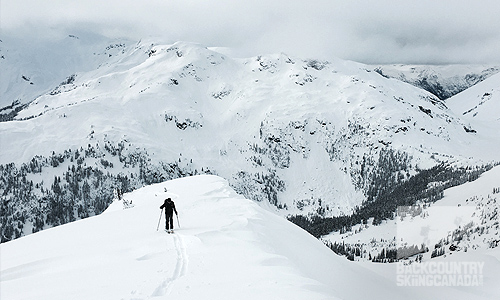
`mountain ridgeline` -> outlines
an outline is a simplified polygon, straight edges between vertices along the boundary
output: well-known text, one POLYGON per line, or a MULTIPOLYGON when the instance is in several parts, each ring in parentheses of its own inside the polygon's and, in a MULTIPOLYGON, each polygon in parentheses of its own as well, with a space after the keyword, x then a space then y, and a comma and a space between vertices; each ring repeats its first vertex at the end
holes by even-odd
POLYGON ((215 174, 225 178, 235 191, 249 199, 270 204, 281 214, 318 236, 374 218, 374 224, 392 216, 397 206, 438 199, 444 188, 473 179, 498 161, 498 154, 483 144, 498 145, 500 138, 479 120, 464 119, 460 113, 448 109, 446 103, 431 93, 397 80, 387 78, 368 66, 338 59, 327 61, 295 58, 282 54, 236 59, 200 45, 180 42, 170 46, 148 41, 112 41, 71 36, 53 43, 75 64, 64 63, 55 74, 53 65, 20 63, 20 57, 36 58, 39 54, 36 45, 27 48, 3 38, 1 63, 9 73, 9 82, 1 82, 2 101, 0 129, 1 147, 0 175, 2 243, 30 233, 101 213, 114 199, 116 190, 127 192, 143 186, 175 178, 203 174, 215 174), (19 56, 15 50, 27 52, 19 56))
POLYGON ((432 93, 440 99, 445 100, 471 87, 500 72, 500 66, 476 65, 439 65, 435 66, 415 65, 382 65, 374 67, 374 71, 388 78, 394 78, 408 83, 432 93))

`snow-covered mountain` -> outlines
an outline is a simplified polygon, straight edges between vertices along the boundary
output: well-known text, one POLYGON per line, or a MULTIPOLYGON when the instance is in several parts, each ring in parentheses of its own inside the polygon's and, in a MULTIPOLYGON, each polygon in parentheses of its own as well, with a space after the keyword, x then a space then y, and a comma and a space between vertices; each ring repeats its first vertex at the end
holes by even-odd
POLYGON ((500 66, 476 65, 381 65, 377 66, 373 66, 373 70, 386 77, 400 80, 421 88, 430 92, 442 100, 447 99, 465 90, 499 72, 500 72, 500 66))
MULTIPOLYGON (((352 262, 335 255, 319 241, 289 222, 237 194, 229 186, 227 181, 219 177, 203 175, 179 179, 149 186, 124 195, 123 199, 133 203, 124 207, 122 201, 116 200, 103 214, 47 230, 0 245, 0 275, 2 300, 39 299, 148 299, 162 297, 177 299, 311 299, 370 299, 494 299, 498 297, 499 272, 500 268, 498 251, 477 251, 464 256, 459 253, 453 259, 438 257, 440 264, 470 265, 474 262, 483 262, 478 270, 467 269, 459 278, 480 278, 481 285, 466 284, 461 286, 403 286, 397 279, 400 274, 395 265, 352 262), (181 227, 172 235, 156 229, 161 213, 159 207, 165 197, 173 197, 176 204, 181 227)), ((163 218, 158 226, 165 226, 163 218)))
MULTIPOLYGON (((499 161, 500 133, 489 129, 479 118, 470 119, 453 110, 432 94, 398 80, 382 77, 369 66, 339 59, 329 61, 305 60, 281 54, 235 59, 201 45, 182 42, 166 45, 152 41, 115 41, 104 44, 101 38, 73 35, 43 47, 2 38, 2 88, 2 97, 7 105, 2 111, 4 122, 0 123, 1 154, 0 163, 3 215, 2 239, 7 240, 49 227, 100 213, 107 208, 115 188, 129 191, 141 186, 174 178, 203 173, 216 174, 226 179, 237 192, 252 200, 267 203, 284 215, 303 215, 336 216, 350 214, 367 200, 373 200, 421 171, 443 163, 458 167, 469 166, 459 175, 461 182, 475 166, 499 161)), ((435 179, 444 185, 453 181, 448 178, 435 179)))
MULTIPOLYGON (((336 252, 353 260, 393 261, 403 259, 415 260, 448 255, 480 249, 496 249, 500 240, 498 209, 500 209, 498 195, 500 191, 500 168, 497 166, 483 174, 475 181, 444 190, 438 201, 429 201, 418 202, 408 207, 394 207, 395 217, 373 226, 372 219, 350 223, 355 226, 344 226, 339 230, 323 236, 324 241, 336 252)), ((462 116, 462 120, 471 122, 464 129, 474 134, 472 127, 491 136, 498 130, 499 114, 498 110, 500 78, 498 74, 447 100, 446 104, 454 114, 462 116)), ((485 144, 475 146, 496 149, 487 139, 485 144)), ((406 194, 396 191, 397 198, 406 194)), ((307 224, 307 226, 317 226, 317 224, 307 224)), ((433 182, 427 188, 437 183, 433 182)))
POLYGON ((14 114, 11 110, 20 110, 25 105, 63 83, 69 84, 76 73, 93 70, 106 62, 109 57, 120 51, 121 40, 115 40, 111 41, 104 37, 86 32, 81 40, 77 35, 71 35, 61 38, 29 40, 13 36, 4 36, 0 38, 0 66, 2 70, 0 74, 0 109, 1 121, 10 120, 14 114))

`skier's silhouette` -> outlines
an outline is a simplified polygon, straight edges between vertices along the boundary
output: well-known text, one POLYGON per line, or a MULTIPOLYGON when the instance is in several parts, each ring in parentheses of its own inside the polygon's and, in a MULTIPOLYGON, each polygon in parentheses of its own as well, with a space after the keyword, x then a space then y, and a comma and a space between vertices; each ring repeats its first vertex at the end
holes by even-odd
POLYGON ((171 198, 167 198, 164 202, 160 207, 160 209, 165 209, 166 224, 166 228, 167 232, 172 233, 173 231, 173 213, 174 211, 177 216, 178 214, 178 213, 175 207, 175 205, 171 198))

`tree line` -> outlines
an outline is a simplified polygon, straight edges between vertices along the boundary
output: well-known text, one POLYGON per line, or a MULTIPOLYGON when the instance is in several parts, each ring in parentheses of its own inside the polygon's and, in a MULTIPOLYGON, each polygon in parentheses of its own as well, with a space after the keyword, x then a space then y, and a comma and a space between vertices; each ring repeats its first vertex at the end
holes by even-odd
POLYGON ((46 228, 56 226, 102 213, 113 200, 114 191, 118 189, 122 192, 129 192, 142 186, 160 182, 170 179, 212 172, 207 168, 199 172, 188 163, 181 164, 181 159, 169 163, 161 162, 155 166, 151 164, 147 151, 124 151, 125 146, 122 142, 115 145, 107 141, 103 148, 98 144, 74 150, 67 150, 61 153, 53 153, 48 157, 36 156, 29 162, 17 166, 13 163, 0 165, 0 208, 1 242, 5 242, 27 234, 36 232, 46 228), (49 178, 46 174, 56 174, 49 178))
POLYGON ((395 154, 394 150, 380 152, 378 164, 371 174, 370 184, 365 191, 367 199, 362 205, 356 208, 353 214, 331 217, 325 217, 318 215, 309 216, 297 215, 290 215, 288 219, 318 238, 332 232, 348 229, 357 224, 366 224, 370 218, 373 225, 379 225, 383 220, 392 219, 395 215, 398 206, 412 206, 419 201, 428 202, 434 202, 442 198, 445 189, 477 179, 482 173, 491 169, 493 165, 486 165, 474 167, 454 167, 445 163, 441 163, 429 169, 421 170, 406 180, 397 175, 402 166, 402 161, 407 163, 410 161, 405 159, 400 162, 401 154, 395 154))

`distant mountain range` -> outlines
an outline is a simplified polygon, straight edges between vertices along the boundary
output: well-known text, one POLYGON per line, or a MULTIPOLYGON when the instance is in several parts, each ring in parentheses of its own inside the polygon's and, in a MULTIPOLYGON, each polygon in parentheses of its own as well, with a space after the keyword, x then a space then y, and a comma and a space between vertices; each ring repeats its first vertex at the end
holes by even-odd
POLYGON ((499 72, 500 72, 500 66, 476 65, 380 65, 378 66, 373 66, 374 70, 380 74, 389 78, 394 78, 406 82, 430 92, 442 100, 447 99, 461 92, 499 72))
MULTIPOLYGON (((52 41, 29 41, 1 38, 0 66, 2 70, 0 139, 1 143, 0 168, 2 199, 2 241, 99 213, 107 208, 116 189, 130 191, 142 186, 174 178, 206 173, 222 176, 239 193, 266 206, 282 215, 325 218, 352 214, 368 204, 395 200, 389 193, 423 176, 422 171, 437 168, 434 175, 425 177, 423 188, 404 196, 408 201, 437 200, 444 188, 474 178, 500 160, 498 121, 491 112, 499 111, 498 89, 500 78, 495 67, 455 67, 446 68, 372 66, 336 59, 330 61, 306 60, 282 54, 265 55, 242 59, 233 58, 201 45, 183 42, 166 45, 150 40, 134 41, 118 40, 110 41, 99 36, 73 35, 52 41), (426 85, 439 87, 431 93, 426 85), (466 88, 465 92, 449 97, 466 88)), ((376 210, 366 211, 366 216, 384 216, 397 202, 387 206, 378 205, 376 210)))

